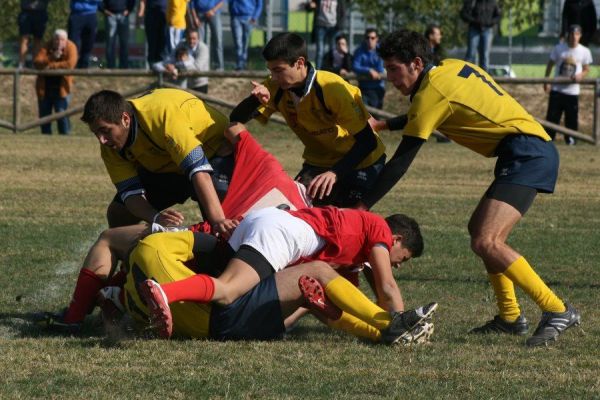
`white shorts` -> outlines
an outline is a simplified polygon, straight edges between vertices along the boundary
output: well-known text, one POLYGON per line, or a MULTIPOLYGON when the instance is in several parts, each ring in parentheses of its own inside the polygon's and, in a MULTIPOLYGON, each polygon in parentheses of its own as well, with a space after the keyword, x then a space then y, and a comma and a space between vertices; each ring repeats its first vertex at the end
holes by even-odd
POLYGON ((273 207, 269 207, 249 213, 234 231, 228 243, 236 253, 242 245, 250 246, 263 255, 271 265, 275 271, 279 271, 303 257, 307 257, 315 253, 325 245, 325 241, 313 230, 309 224, 302 220, 293 216, 287 212, 273 207))

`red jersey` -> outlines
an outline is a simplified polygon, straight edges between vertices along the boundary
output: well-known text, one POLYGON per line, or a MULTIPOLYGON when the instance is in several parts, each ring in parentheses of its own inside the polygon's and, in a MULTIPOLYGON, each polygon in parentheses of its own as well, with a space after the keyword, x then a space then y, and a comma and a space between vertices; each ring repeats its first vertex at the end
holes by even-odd
POLYGON ((325 247, 310 257, 301 260, 297 263, 319 260, 337 266, 347 266, 360 264, 368 261, 372 248, 378 244, 383 244, 390 250, 393 243, 392 233, 388 225, 382 217, 371 212, 352 209, 341 209, 330 206, 320 208, 307 208, 295 211, 289 211, 290 214, 308 223, 320 237, 326 241, 325 247))

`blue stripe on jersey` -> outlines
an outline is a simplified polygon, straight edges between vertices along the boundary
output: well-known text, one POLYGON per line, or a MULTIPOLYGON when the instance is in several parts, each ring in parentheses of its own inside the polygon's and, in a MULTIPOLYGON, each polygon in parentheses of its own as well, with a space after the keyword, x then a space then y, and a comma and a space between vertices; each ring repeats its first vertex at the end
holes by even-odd
POLYGON ((132 195, 139 194, 144 194, 144 189, 141 180, 137 175, 126 180, 119 182, 115 185, 117 189, 119 195, 123 201, 128 197, 132 195))
POLYGON ((180 167, 186 174, 190 180, 192 175, 196 172, 201 171, 212 172, 212 168, 201 146, 198 146, 189 153, 181 163, 180 167))

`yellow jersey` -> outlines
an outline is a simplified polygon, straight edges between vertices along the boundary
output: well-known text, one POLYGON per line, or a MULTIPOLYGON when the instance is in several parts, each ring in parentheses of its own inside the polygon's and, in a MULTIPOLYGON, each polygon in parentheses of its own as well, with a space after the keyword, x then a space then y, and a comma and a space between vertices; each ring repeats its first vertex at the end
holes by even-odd
MULTIPOLYGON (((125 285, 124 305, 130 315, 137 321, 141 323, 147 323, 149 319, 149 311, 139 295, 137 289, 138 285, 146 279, 155 279, 160 285, 184 279, 196 275, 184 263, 194 258, 193 248, 194 242, 193 232, 189 231, 169 232, 152 234, 141 240, 131 253, 129 261, 129 268, 125 285)), ((211 304, 204 304, 192 302, 177 302, 170 304, 173 320, 173 332, 178 335, 197 338, 204 338, 209 337, 209 331, 211 304)))
POLYGON ((441 132, 457 143, 487 157, 492 157, 499 142, 507 135, 522 134, 537 136, 546 141, 551 140, 541 125, 513 98, 505 91, 483 70, 477 66, 461 60, 446 59, 437 67, 432 68, 423 78, 413 97, 408 112, 408 121, 403 131, 404 135, 417 137, 427 140, 434 130, 441 132))
MULTIPOLYGON (((369 114, 362 101, 360 90, 333 73, 322 71, 309 67, 305 88, 301 98, 290 90, 282 90, 270 77, 263 83, 269 90, 271 97, 268 103, 258 109, 259 114, 258 120, 265 123, 272 114, 277 111, 281 112, 288 125, 303 143, 305 147, 303 157, 308 164, 315 166, 328 168, 333 166, 351 149, 355 142, 354 135, 361 131, 368 124, 369 114)), ((385 146, 376 133, 377 146, 355 169, 361 169, 369 166, 376 162, 385 152, 385 146)))
POLYGON ((186 13, 189 0, 167 0, 166 16, 166 20, 168 25, 181 30, 186 29, 186 13))
POLYGON ((206 160, 212 158, 224 141, 224 132, 228 123, 227 117, 217 110, 207 105, 201 100, 185 91, 174 89, 157 89, 140 97, 129 100, 134 109, 132 124, 128 140, 124 148, 120 151, 101 145, 101 155, 111 179, 124 200, 123 193, 140 194, 141 186, 137 171, 140 166, 153 173, 177 173, 190 175, 198 171, 211 171, 212 169, 206 160))

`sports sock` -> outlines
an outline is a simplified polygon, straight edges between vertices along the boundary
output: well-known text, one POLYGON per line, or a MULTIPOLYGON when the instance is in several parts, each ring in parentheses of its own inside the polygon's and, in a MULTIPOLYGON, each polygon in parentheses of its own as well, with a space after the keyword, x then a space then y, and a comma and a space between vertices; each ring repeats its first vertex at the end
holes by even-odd
POLYGON ((325 288, 325 292, 331 301, 344 311, 379 329, 385 329, 391 320, 390 314, 371 301, 357 288, 351 283, 343 277, 339 276, 329 282, 325 288))
POLYGON ((381 334, 380 330, 353 316, 345 312, 343 312, 341 317, 337 320, 327 320, 328 326, 348 333, 358 337, 365 338, 374 342, 380 342, 381 334))
POLYGON ((514 323, 520 314, 520 309, 517 301, 513 282, 503 274, 488 274, 488 278, 494 290, 500 317, 505 321, 514 323))
POLYGON ((197 274, 185 279, 161 285, 169 303, 180 301, 189 301, 203 303, 207 303, 212 300, 214 293, 214 282, 210 276, 203 274, 197 274))
POLYGON ((523 256, 514 261, 504 272, 504 275, 528 294, 543 311, 556 312, 564 312, 566 309, 562 300, 558 298, 533 269, 523 256))
POLYGON ((74 292, 71 301, 63 319, 63 322, 68 323, 78 323, 83 321, 86 315, 93 310, 99 290, 104 287, 104 283, 102 279, 98 277, 95 273, 88 269, 82 268, 80 271, 74 292))

